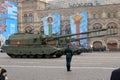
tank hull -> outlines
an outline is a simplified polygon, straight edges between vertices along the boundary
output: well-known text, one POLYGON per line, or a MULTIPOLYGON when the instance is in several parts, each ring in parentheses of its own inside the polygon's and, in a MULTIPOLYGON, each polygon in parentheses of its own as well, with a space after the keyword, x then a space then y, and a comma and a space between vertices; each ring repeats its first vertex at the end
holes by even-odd
POLYGON ((62 56, 63 55, 63 51, 62 50, 49 45, 10 45, 12 46, 8 45, 10 46, 3 46, 3 48, 9 57, 10 56, 12 58, 50 58, 57 57, 58 58, 62 56))

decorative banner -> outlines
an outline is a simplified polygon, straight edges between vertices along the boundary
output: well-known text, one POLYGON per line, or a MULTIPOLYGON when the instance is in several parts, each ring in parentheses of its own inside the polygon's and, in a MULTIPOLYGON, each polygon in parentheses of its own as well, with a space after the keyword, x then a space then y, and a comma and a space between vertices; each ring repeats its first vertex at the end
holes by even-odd
POLYGON ((55 35, 60 35, 60 15, 56 13, 53 14, 43 18, 42 21, 43 21, 44 31, 45 36, 46 35, 50 35, 50 36, 54 34, 55 35))
MULTIPOLYGON (((70 16, 70 20, 71 30, 71 34, 79 33, 83 32, 87 32, 88 30, 88 25, 87 21, 88 23, 87 19, 88 21, 88 16, 87 12, 80 12, 82 13, 77 13, 73 15, 70 16)), ((75 44, 78 45, 79 45, 79 42, 81 46, 87 46, 87 41, 85 38, 84 40, 81 40, 75 44)), ((83 38, 87 37, 87 34, 83 34, 85 35, 77 35, 72 37, 75 38, 80 39, 78 38, 83 38)))
MULTIPOLYGON (((0 42, 3 42, 4 40, 8 39, 10 35, 11 35, 18 32, 18 28, 17 28, 17 8, 18 6, 17 6, 17 3, 11 2, 10 1, 5 1, 5 2, 0 4, 0 38, 1 38, 0 42), (3 40, 3 41, 1 41, 1 40, 3 40)), ((3 44, 3 43, 0 43, 0 44, 3 44)), ((0 45, 1 47, 2 45, 0 45)))
POLYGON ((8 1, 5 1, 5 2, 7 5, 7 10, 8 18, 11 19, 17 19, 17 14, 18 10, 17 7, 18 9, 17 3, 12 2, 8 1))

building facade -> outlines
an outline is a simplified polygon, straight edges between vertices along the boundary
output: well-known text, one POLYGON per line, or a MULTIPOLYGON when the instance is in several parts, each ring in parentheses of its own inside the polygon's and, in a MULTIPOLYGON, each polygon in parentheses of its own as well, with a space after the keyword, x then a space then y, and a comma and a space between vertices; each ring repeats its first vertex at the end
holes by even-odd
MULTIPOLYGON (((68 0, 70 1, 66 0, 51 0, 53 1, 49 1, 49 3, 57 7, 65 8, 76 7, 86 6, 90 5, 95 6, 102 5, 115 4, 119 4, 120 2, 120 0, 68 0)), ((52 7, 52 6, 51 5, 51 7, 52 7)))
POLYGON ((24 33, 25 31, 30 30, 34 33, 41 33, 43 31, 43 27, 42 18, 49 15, 49 14, 58 13, 60 14, 61 18, 61 32, 63 32, 62 35, 65 35, 64 30, 65 27, 70 24, 69 16, 72 14, 76 14, 77 12, 81 12, 86 11, 88 14, 88 31, 90 30, 94 30, 107 28, 107 31, 103 32, 96 32, 92 34, 89 34, 89 36, 94 35, 106 34, 117 33, 116 35, 110 35, 101 37, 91 38, 87 40, 88 42, 88 46, 91 47, 104 47, 108 50, 120 50, 120 31, 119 33, 120 27, 120 4, 113 4, 97 6, 82 7, 78 8, 69 8, 55 9, 51 9, 47 10, 46 7, 47 3, 43 1, 37 0, 25 0, 23 1, 18 2, 18 11, 19 9, 18 16, 18 25, 19 31, 20 33, 24 33))

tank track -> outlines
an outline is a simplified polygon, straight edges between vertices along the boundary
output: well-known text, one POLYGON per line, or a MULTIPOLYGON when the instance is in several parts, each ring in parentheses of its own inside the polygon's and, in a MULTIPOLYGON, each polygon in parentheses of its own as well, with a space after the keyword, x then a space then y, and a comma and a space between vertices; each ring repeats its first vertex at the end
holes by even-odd
POLYGON ((10 56, 12 58, 59 58, 63 55, 63 51, 61 50, 57 50, 51 46, 41 46, 37 47, 39 46, 35 46, 31 45, 33 46, 6 46, 3 48, 9 57, 10 56))

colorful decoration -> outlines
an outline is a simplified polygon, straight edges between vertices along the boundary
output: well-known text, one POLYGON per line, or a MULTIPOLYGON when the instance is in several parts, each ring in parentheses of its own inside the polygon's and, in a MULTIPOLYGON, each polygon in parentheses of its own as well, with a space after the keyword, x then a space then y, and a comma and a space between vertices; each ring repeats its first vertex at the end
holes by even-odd
MULTIPOLYGON (((82 16, 78 13, 75 13, 77 14, 73 16, 73 19, 76 26, 76 33, 80 33, 80 25, 82 20, 82 16)), ((77 37, 77 39, 81 37, 79 35, 75 36, 77 37)), ((79 45, 79 42, 77 42, 77 45, 79 45)))
POLYGON ((48 26, 49 30, 48 28, 49 32, 49 35, 52 35, 52 25, 54 20, 52 16, 48 16, 47 20, 48 26))
MULTIPOLYGON (((77 11, 77 13, 70 16, 70 22, 71 30, 71 34, 74 34, 83 32, 87 32, 88 30, 88 22, 87 24, 88 20, 87 22, 88 18, 87 14, 88 16, 87 12, 82 12, 78 13, 77 11)), ((74 42, 73 44, 84 46, 87 46, 87 40, 85 39, 83 40, 81 40, 76 43, 74 42)), ((82 38, 88 37, 87 36, 87 34, 83 34, 85 35, 81 35, 73 36, 73 38, 79 38, 77 39, 82 38)))
POLYGON ((0 42, 1 46, 0 44, 1 47, 5 42, 5 40, 9 38, 9 36, 13 34, 18 32, 17 23, 17 3, 16 3, 9 1, 5 1, 1 3, 0 1, 0 40, 1 44, 0 42))
POLYGON ((51 35, 49 36, 54 35, 60 35, 60 14, 56 13, 52 14, 51 14, 47 16, 42 19, 43 23, 44 33, 46 35, 51 35))

